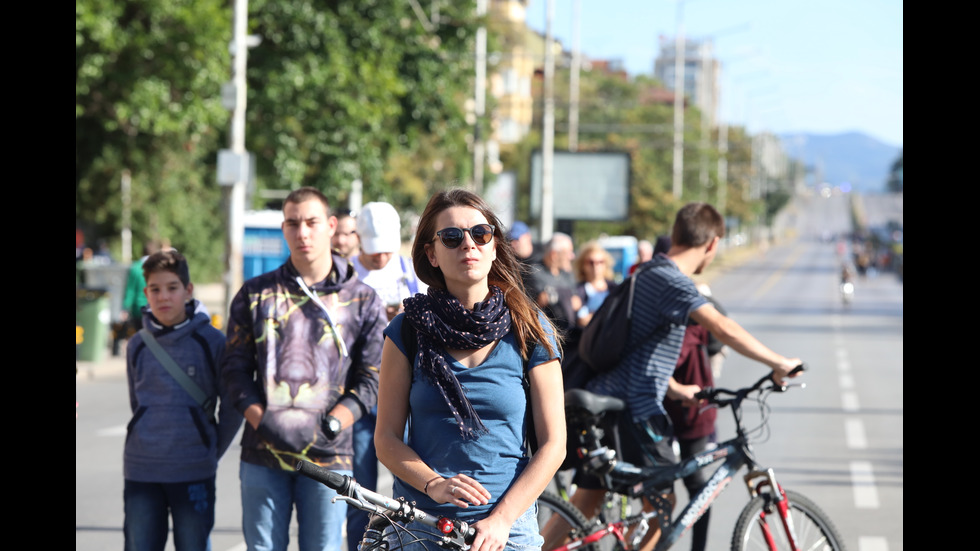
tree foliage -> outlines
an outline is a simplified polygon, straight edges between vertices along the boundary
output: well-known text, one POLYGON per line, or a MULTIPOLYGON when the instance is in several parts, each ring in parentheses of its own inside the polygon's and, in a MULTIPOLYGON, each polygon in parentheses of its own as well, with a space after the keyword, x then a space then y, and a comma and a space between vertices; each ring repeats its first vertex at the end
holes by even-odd
MULTIPOLYGON (((642 75, 630 78, 622 74, 593 70, 580 73, 578 151, 624 151, 630 154, 630 208, 627 220, 614 222, 578 221, 574 223, 575 240, 580 242, 600 236, 624 234, 650 239, 669 233, 676 211, 685 203, 691 201, 707 201, 717 205, 720 198, 725 197, 724 215, 743 221, 753 221, 764 211, 762 201, 750 201, 747 193, 752 176, 751 138, 739 127, 729 129, 727 144, 728 171, 725 193, 719 193, 718 162, 720 155, 716 130, 702 139, 701 113, 693 106, 686 107, 684 130, 684 162, 682 196, 676 199, 673 194, 673 105, 649 100, 651 91, 662 86, 654 79, 642 75), (701 186, 702 154, 708 178, 708 186, 701 186)), ((529 218, 530 175, 528 169, 532 152, 540 146, 540 133, 534 132, 502 155, 505 165, 518 167, 519 196, 518 217, 529 218)), ((555 71, 555 149, 567 149, 570 106, 567 69, 555 71)), ((540 128, 543 102, 535 99, 535 128, 540 128)))
MULTIPOLYGON (((257 156, 258 188, 290 189, 309 184, 321 189, 336 203, 347 199, 352 179, 361 178, 365 200, 388 200, 399 206, 422 206, 433 188, 458 182, 472 172, 464 101, 472 95, 472 48, 476 25, 474 2, 439 3, 439 10, 416 14, 409 3, 398 0, 252 0, 249 4, 249 32, 263 40, 247 54, 246 148, 257 156)), ((221 188, 215 183, 217 151, 226 147, 230 113, 221 104, 221 86, 231 78, 232 8, 226 0, 77 0, 76 5, 76 222, 92 239, 107 238, 117 245, 122 223, 121 175, 132 172, 132 227, 135 245, 152 238, 165 238, 187 255, 198 279, 215 279, 224 268, 225 232, 221 188)))
POLYGON ((112 238, 120 234, 122 213, 121 182, 123 170, 132 173, 131 204, 135 257, 140 254, 138 243, 151 239, 167 239, 191 261, 195 278, 215 277, 224 247, 220 235, 220 191, 213 182, 213 159, 228 113, 220 104, 220 85, 228 76, 227 42, 230 35, 230 13, 224 0, 77 0, 76 5, 76 222, 92 237, 112 238))
POLYGON ((468 170, 464 100, 472 94, 472 45, 476 27, 472 2, 444 3, 437 14, 416 15, 410 3, 397 0, 342 1, 302 0, 287 2, 261 0, 250 4, 250 32, 262 36, 262 44, 250 51, 248 65, 248 145, 257 154, 260 184, 270 188, 289 189, 308 184, 321 189, 335 202, 346 200, 352 180, 361 179, 366 200, 390 199, 397 193, 399 200, 417 204, 427 199, 432 182, 457 180, 468 170), (418 154, 423 162, 411 164, 418 154))

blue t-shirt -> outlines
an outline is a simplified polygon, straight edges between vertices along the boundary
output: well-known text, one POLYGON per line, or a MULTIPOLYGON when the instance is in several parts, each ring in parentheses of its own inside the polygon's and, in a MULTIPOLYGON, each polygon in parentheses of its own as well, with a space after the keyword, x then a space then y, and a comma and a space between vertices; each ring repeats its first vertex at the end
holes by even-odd
POLYGON ((633 316, 627 348, 630 352, 615 369, 597 376, 586 385, 588 391, 618 397, 625 400, 634 421, 642 421, 654 415, 667 415, 663 402, 668 386, 668 382, 674 371, 679 357, 690 313, 707 303, 707 299, 699 293, 693 281, 681 272, 674 262, 661 253, 651 260, 637 278, 634 299, 633 316))
MULTIPOLYGON (((509 488, 526 466, 528 459, 524 444, 526 403, 523 385, 523 363, 513 331, 503 338, 480 365, 470 368, 464 367, 447 353, 443 354, 488 431, 477 438, 464 441, 456 421, 441 393, 413 365, 412 386, 410 392, 410 425, 408 444, 424 462, 439 474, 447 478, 459 473, 466 474, 482 484, 491 494, 488 505, 462 509, 450 503, 437 504, 425 494, 395 477, 393 486, 394 496, 416 501, 419 507, 430 512, 460 518, 475 518, 485 516, 509 488)), ((383 332, 404 354, 405 347, 401 337, 401 326, 405 319, 404 314, 398 314, 383 332)), ((532 350, 528 369, 557 358, 548 354, 547 348, 538 344, 532 350)), ((553 338, 549 335, 553 349, 558 350, 553 338)))

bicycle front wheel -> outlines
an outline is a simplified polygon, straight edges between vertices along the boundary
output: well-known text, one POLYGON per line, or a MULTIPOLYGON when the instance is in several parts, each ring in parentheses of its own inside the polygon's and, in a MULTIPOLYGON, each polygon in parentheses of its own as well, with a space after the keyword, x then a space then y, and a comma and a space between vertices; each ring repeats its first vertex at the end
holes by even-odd
MULTIPOLYGON (((779 551, 790 550, 789 538, 770 493, 754 497, 742 511, 737 521, 731 544, 732 551, 779 551)), ((813 502, 801 494, 787 490, 786 495, 789 502, 789 523, 796 536, 799 549, 819 551, 846 551, 843 539, 827 515, 813 502)))
MULTIPOLYGON (((551 551, 574 540, 588 535, 590 523, 586 518, 574 505, 551 492, 543 492, 537 500, 538 521, 539 529, 545 540, 541 551, 551 551)), ((582 546, 582 551, 592 551, 593 546, 582 546)))

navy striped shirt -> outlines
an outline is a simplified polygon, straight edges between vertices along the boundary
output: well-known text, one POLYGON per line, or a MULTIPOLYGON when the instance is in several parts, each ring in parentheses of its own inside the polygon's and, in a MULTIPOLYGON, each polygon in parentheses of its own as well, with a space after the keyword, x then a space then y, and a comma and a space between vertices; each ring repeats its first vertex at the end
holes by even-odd
POLYGON ((621 364, 609 372, 599 375, 587 384, 587 389, 592 392, 619 397, 625 400, 635 422, 656 415, 667 415, 662 403, 679 356, 690 313, 708 302, 698 291, 693 281, 681 272, 674 262, 661 253, 647 263, 636 282, 632 321, 626 355, 621 364))

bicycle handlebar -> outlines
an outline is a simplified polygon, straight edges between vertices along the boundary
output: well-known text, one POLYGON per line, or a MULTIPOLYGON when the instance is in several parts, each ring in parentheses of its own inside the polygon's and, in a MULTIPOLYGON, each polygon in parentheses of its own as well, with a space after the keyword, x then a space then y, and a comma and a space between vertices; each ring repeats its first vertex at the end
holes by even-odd
MULTIPOLYGON (((761 389, 766 382, 771 382, 772 386, 765 388, 778 392, 784 392, 788 389, 790 385, 776 383, 772 372, 769 372, 751 386, 735 390, 707 387, 695 394, 695 398, 702 399, 714 404, 723 405, 727 405, 736 400, 740 400, 750 393, 761 389), (734 397, 730 399, 722 399, 719 395, 728 395, 734 397)), ((807 370, 807 366, 802 362, 790 371, 789 375, 793 375, 803 371, 807 370)))
POLYGON ((334 490, 339 494, 338 498, 357 508, 373 513, 382 514, 386 512, 403 521, 417 521, 437 529, 446 539, 448 546, 466 550, 475 537, 475 529, 464 521, 437 516, 424 511, 401 499, 397 499, 368 490, 360 485, 351 477, 326 469, 306 460, 299 460, 295 466, 296 471, 334 490))

